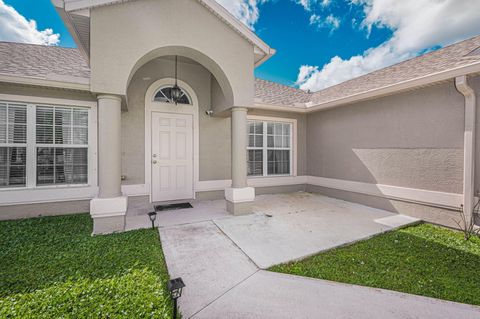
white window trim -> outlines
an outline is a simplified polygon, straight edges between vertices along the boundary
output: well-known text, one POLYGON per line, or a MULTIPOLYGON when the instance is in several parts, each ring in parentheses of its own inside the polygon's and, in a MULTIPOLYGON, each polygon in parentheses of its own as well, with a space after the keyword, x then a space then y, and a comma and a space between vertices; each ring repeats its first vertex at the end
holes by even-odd
MULTIPOLYGON (((286 123, 291 124, 291 147, 290 170, 290 174, 272 175, 267 175, 267 170, 265 169, 267 162, 267 155, 265 151, 263 155, 264 167, 262 176, 247 176, 248 179, 268 178, 272 178, 293 176, 297 176, 297 119, 287 118, 274 117, 251 115, 247 115, 247 121, 260 121, 269 122, 286 123)), ((267 145, 266 134, 264 134, 264 138, 263 145, 267 145)))
POLYGON ((97 101, 88 101, 65 99, 40 97, 5 94, 0 94, 0 101, 10 103, 19 103, 27 105, 27 119, 31 119, 27 127, 27 165, 26 169, 27 179, 27 183, 25 187, 16 187, 0 188, 0 205, 9 205, 61 201, 90 199, 95 197, 98 192, 97 181, 97 101), (36 186, 36 163, 35 159, 36 153, 35 149, 37 144, 28 142, 35 141, 36 134, 35 106, 57 106, 87 108, 89 109, 88 144, 88 184, 50 185, 36 186))

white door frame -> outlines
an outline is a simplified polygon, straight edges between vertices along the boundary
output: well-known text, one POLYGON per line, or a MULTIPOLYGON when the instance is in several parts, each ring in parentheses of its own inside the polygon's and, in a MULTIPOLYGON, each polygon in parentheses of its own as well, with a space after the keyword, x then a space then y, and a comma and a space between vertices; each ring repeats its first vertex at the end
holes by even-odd
POLYGON ((152 202, 152 185, 151 176, 152 154, 152 126, 151 124, 152 112, 159 112, 177 114, 189 114, 193 116, 193 175, 192 188, 193 198, 195 198, 195 188, 199 180, 199 107, 197 96, 192 88, 187 83, 180 80, 177 80, 179 86, 187 92, 191 99, 193 105, 186 105, 180 104, 176 105, 154 101, 154 94, 163 86, 168 85, 172 85, 175 83, 175 79, 171 78, 163 78, 152 83, 146 91, 145 100, 145 184, 149 192, 149 201, 152 202))

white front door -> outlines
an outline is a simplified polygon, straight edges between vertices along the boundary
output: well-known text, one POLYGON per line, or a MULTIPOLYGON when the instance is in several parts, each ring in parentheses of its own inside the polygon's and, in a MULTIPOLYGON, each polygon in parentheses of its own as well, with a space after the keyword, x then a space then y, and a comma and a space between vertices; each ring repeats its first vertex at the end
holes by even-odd
POLYGON ((184 199, 193 199, 193 136, 192 115, 152 112, 152 170, 152 201, 164 201, 184 199))

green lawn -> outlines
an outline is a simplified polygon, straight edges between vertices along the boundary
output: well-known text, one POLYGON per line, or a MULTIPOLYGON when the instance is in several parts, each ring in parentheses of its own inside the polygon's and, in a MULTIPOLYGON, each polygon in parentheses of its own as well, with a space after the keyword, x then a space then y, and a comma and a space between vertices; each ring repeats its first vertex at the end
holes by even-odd
POLYGON ((157 230, 142 230, 110 235, 91 237, 92 221, 88 214, 67 216, 35 218, 17 221, 5 221, 0 223, 0 318, 170 318, 172 306, 166 287, 168 276, 157 230))
POLYGON ((464 241, 462 233, 429 224, 422 224, 380 235, 351 245, 322 253, 298 262, 275 266, 269 269, 273 271, 360 285, 382 288, 471 304, 480 305, 480 238, 476 237, 468 241, 464 241))

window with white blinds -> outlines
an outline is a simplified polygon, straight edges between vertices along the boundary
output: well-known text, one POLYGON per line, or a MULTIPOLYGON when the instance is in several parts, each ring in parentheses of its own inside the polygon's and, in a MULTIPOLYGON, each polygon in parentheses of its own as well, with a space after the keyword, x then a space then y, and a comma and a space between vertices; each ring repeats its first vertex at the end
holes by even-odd
POLYGON ((287 175, 291 175, 292 167, 292 123, 267 121, 249 121, 247 129, 248 138, 247 155, 247 174, 250 176, 264 176, 287 175))
POLYGON ((89 109, 76 107, 42 106, 38 105, 4 102, 0 102, 0 188, 45 186, 53 185, 88 184, 88 167, 89 153, 88 149, 89 121, 89 109))
POLYGON ((26 156, 27 134, 27 105, 4 103, 0 103, 0 188, 11 187, 21 187, 26 185, 26 156))
POLYGON ((68 184, 86 184, 88 180, 88 111, 83 109, 59 107, 42 107, 36 107, 36 155, 37 185, 68 184))

